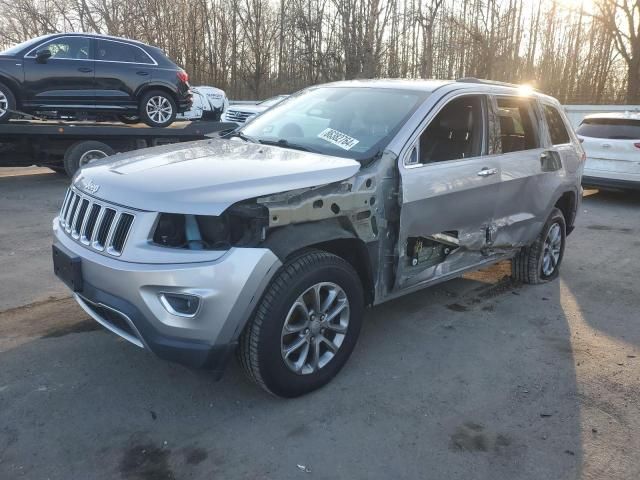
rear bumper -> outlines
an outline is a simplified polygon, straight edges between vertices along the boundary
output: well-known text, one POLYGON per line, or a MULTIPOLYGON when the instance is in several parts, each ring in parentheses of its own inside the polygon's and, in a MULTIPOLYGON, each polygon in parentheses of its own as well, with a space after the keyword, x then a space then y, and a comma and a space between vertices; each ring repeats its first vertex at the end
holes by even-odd
POLYGON ((585 187, 592 187, 608 189, 636 190, 640 190, 640 180, 633 180, 614 178, 610 178, 598 176, 583 175, 582 180, 582 185, 585 187))
POLYGON ((184 97, 179 100, 177 105, 177 109, 178 113, 183 113, 191 109, 193 102, 191 95, 187 96, 189 97, 184 97))
POLYGON ((193 105, 193 95, 188 85, 182 85, 178 87, 177 98, 177 107, 178 113, 183 113, 191 109, 193 105))

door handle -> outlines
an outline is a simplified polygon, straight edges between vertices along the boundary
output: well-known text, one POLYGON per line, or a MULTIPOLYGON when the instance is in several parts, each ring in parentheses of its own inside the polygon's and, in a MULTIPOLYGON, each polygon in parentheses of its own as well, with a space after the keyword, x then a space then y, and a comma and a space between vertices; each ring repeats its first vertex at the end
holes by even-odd
POLYGON ((88 73, 93 71, 93 69, 88 67, 82 67, 78 68, 78 71, 85 73, 88 73))
POLYGON ((140 71, 136 72, 137 74, 138 75, 143 76, 147 76, 150 74, 146 71, 140 71))
POLYGON ((487 177, 493 175, 497 173, 497 168, 489 168, 485 167, 477 173, 478 176, 487 177))

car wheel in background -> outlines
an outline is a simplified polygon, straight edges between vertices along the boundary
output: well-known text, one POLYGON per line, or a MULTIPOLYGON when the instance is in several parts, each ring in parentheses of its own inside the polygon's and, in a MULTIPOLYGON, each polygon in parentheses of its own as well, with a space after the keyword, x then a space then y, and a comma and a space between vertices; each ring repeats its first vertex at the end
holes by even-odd
POLYGON ((355 347, 361 325, 364 307, 364 297, 360 278, 351 265, 340 257, 325 252, 312 250, 300 255, 286 262, 272 280, 260 302, 255 313, 241 335, 238 354, 241 365, 252 380, 268 392, 281 397, 296 397, 320 388, 331 380, 344 365, 355 347))
POLYGON ((114 154, 114 150, 109 146, 101 142, 95 141, 82 141, 74 144, 66 150, 64 157, 64 167, 68 176, 71 177, 81 168, 85 167, 92 162, 114 154))
POLYGON ((12 114, 11 111, 16 109, 16 105, 15 98, 11 90, 7 86, 0 82, 0 123, 3 123, 9 120, 12 114))
POLYGON ((177 109, 176 104, 171 95, 166 92, 158 90, 154 90, 143 95, 139 109, 141 118, 146 124, 152 127, 165 127, 170 125, 174 121, 177 114, 177 109))
POLYGON ((540 234, 532 245, 522 248, 518 254, 512 259, 512 274, 513 278, 528 284, 538 284, 547 282, 557 278, 564 253, 566 238, 566 221, 560 209, 554 208, 551 213, 540 234))
POLYGON ((118 119, 121 123, 128 124, 137 124, 141 122, 141 120, 139 116, 135 115, 118 115, 118 119))

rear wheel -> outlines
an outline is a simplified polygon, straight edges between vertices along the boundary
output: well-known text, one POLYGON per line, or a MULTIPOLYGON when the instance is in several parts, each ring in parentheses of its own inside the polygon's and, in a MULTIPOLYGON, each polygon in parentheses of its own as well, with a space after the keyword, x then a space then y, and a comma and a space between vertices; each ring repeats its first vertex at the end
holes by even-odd
POLYGON ((524 248, 512 259, 512 276, 517 280, 530 284, 538 284, 547 282, 557 278, 564 253, 566 238, 566 221, 560 209, 554 208, 551 213, 541 232, 533 244, 524 248))
POLYGON ((114 154, 114 150, 106 144, 96 141, 82 141, 76 143, 67 149, 64 158, 64 167, 69 177, 72 177, 77 171, 93 162, 114 154))
POLYGON ((12 114, 11 110, 15 110, 16 106, 15 97, 12 92, 7 86, 0 82, 0 123, 7 122, 10 118, 12 114))
POLYGON ((258 306, 257 310, 241 337, 238 351, 240 362, 250 378, 269 393, 284 397, 295 397, 308 393, 325 385, 340 371, 354 349, 360 330, 364 306, 363 291, 359 277, 350 264, 341 258, 325 252, 310 251, 287 262, 274 277, 258 306))
POLYGON ((141 118, 146 124, 152 127, 165 127, 170 125, 174 121, 177 114, 177 107, 172 95, 166 92, 158 90, 153 90, 143 95, 139 109, 141 118))

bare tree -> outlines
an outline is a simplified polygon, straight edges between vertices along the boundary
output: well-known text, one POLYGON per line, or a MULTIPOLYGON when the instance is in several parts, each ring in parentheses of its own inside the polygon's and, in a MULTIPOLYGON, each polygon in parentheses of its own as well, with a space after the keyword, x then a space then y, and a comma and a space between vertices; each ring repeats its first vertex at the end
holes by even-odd
POLYGON ((564 0, 529 2, 522 0, 281 0, 277 2, 270 0, 0 0, 0 48, 43 34, 61 31, 87 31, 128 37, 158 46, 188 71, 194 84, 213 84, 224 88, 232 98, 263 98, 272 94, 292 92, 309 85, 332 80, 386 76, 396 77, 449 78, 472 76, 515 82, 531 82, 564 102, 595 102, 640 101, 640 0, 595 0, 572 6, 564 0))

